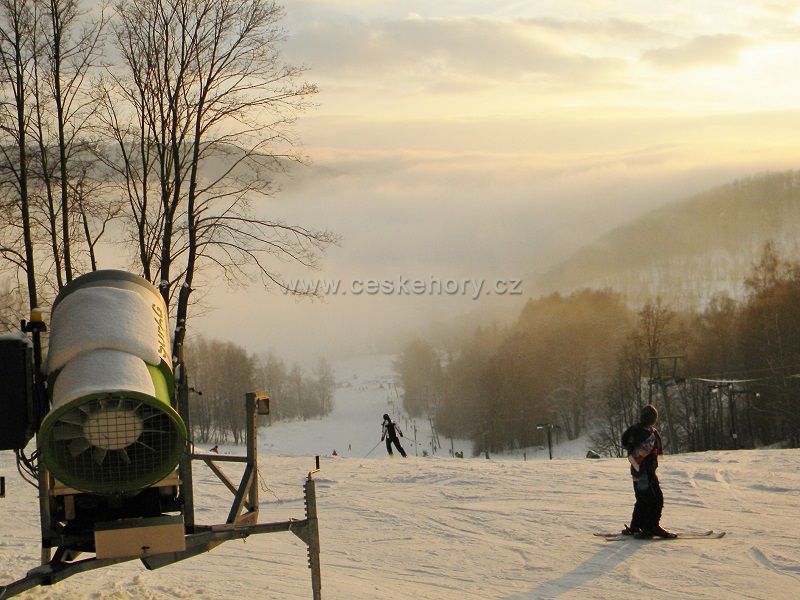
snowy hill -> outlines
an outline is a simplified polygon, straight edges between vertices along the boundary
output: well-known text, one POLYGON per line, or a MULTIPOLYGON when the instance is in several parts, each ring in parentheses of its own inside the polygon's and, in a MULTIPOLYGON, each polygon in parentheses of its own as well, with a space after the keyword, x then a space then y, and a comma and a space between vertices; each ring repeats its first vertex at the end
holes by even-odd
MULTIPOLYGON (((677 529, 721 529, 729 531, 723 540, 690 540, 606 542, 592 537, 591 531, 618 527, 630 517, 632 498, 625 460, 488 461, 484 459, 412 458, 405 460, 325 459, 318 480, 324 598, 351 600, 402 599, 415 600, 515 600, 611 598, 698 599, 745 598, 777 600, 796 598, 800 583, 798 504, 800 452, 785 450, 706 453, 665 457, 660 473, 666 497, 664 525, 677 529)), ((82 575, 23 596, 28 598, 69 599, 224 599, 231 598, 290 599, 311 597, 304 545, 288 533, 249 537, 246 543, 229 542, 206 555, 151 573, 136 562, 82 575)), ((0 501, 0 580, 22 576, 39 557, 35 490, 11 476, 8 497, 0 501)), ((313 462, 308 458, 267 456, 259 465, 269 490, 262 492, 262 520, 302 517, 301 480, 313 462)), ((198 519, 207 523, 219 518, 231 495, 206 469, 196 466, 198 519)), ((12 476, 9 453, 3 453, 0 472, 12 476)))
MULTIPOLYGON (((432 455, 431 440, 431 427, 428 419, 409 419, 402 410, 401 391, 397 386, 391 356, 379 355, 340 360, 332 364, 337 380, 333 412, 324 418, 305 421, 278 422, 260 431, 262 452, 280 455, 330 455, 335 449, 338 455, 346 457, 382 457, 386 455, 385 447, 380 443, 382 415, 387 412, 400 426, 404 434, 402 444, 410 456, 415 454, 415 428, 416 432, 416 454, 422 456, 424 450, 432 455)), ((453 440, 454 451, 463 451, 466 457, 471 454, 472 443, 465 440, 453 440)), ((450 440, 439 439, 443 448, 437 452, 448 456, 451 448, 450 440)))
MULTIPOLYGON (((302 481, 314 464, 314 454, 329 455, 333 450, 352 457, 323 458, 317 488, 322 554, 323 598, 341 600, 515 600, 611 598, 695 599, 746 598, 770 600, 795 599, 800 588, 800 527, 797 516, 800 487, 800 450, 767 450, 692 454, 664 457, 660 475, 666 499, 663 525, 676 530, 715 529, 729 532, 722 540, 606 541, 591 537, 591 531, 619 529, 630 517, 633 499, 626 460, 566 458, 586 452, 581 441, 557 446, 550 462, 544 449, 524 463, 518 453, 490 459, 470 457, 469 442, 454 440, 455 449, 465 451, 465 460, 448 458, 449 439, 435 457, 421 458, 431 435, 426 423, 416 422, 419 457, 415 459, 408 426, 404 441, 411 457, 387 459, 382 446, 363 458, 379 440, 381 415, 388 410, 404 421, 398 410, 389 359, 383 357, 338 363, 336 409, 326 420, 275 424, 260 430, 261 521, 303 518, 302 481)), ((74 577, 51 588, 37 589, 22 598, 124 600, 260 598, 266 600, 310 598, 310 579, 304 545, 289 533, 254 536, 243 542, 228 542, 210 553, 151 573, 136 561, 74 577)), ((16 579, 35 566, 39 555, 37 492, 18 477, 10 451, 0 455, 0 473, 7 477, 7 497, 0 500, 0 583, 16 579)), ((195 466, 196 514, 200 524, 224 522, 232 495, 205 466, 195 466)), ((234 465, 224 468, 236 481, 241 474, 234 465)), ((222 452, 243 453, 243 449, 221 447, 222 452)))
POLYGON ((761 174, 718 187, 681 201, 670 203, 620 226, 588 244, 538 278, 534 286, 534 295, 555 292, 567 293, 585 287, 596 289, 610 288, 620 293, 633 305, 641 305, 646 299, 659 296, 677 307, 692 308, 704 305, 715 293, 726 292, 738 298, 744 291, 743 284, 766 241, 773 240, 782 255, 795 260, 800 250, 797 237, 800 230, 800 171, 761 174))

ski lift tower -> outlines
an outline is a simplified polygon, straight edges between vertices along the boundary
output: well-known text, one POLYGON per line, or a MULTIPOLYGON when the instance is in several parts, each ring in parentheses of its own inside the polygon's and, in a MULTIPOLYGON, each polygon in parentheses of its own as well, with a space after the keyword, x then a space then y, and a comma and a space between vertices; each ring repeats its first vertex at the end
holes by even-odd
MULTIPOLYGON (((738 420, 738 413, 736 401, 736 395, 743 395, 748 396, 753 392, 750 388, 744 385, 749 383, 763 381, 763 378, 738 379, 716 378, 694 378, 693 381, 700 382, 708 386, 709 391, 722 395, 727 393, 728 399, 729 425, 733 448, 737 451, 740 447, 738 420)), ((749 421, 751 442, 753 437, 752 426, 752 421, 749 421)), ((757 392, 755 397, 760 397, 757 392)))
POLYGON ((669 387, 683 384, 686 379, 677 375, 677 365, 679 360, 685 358, 685 355, 670 355, 668 356, 655 356, 649 357, 650 369, 650 375, 648 380, 649 392, 649 400, 652 404, 653 386, 659 386, 663 397, 668 431, 670 452, 678 453, 679 447, 673 421, 669 391, 669 387))
POLYGON ((552 460, 553 458, 552 443, 552 433, 553 429, 559 427, 551 423, 544 423, 542 424, 537 424, 536 429, 539 430, 546 430, 547 434, 547 439, 549 455, 549 459, 552 460))

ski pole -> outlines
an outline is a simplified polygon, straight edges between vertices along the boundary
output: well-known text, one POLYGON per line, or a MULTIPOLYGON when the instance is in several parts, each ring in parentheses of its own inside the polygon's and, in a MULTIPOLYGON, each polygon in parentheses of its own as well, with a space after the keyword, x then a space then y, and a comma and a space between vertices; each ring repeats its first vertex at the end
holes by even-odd
POLYGON ((379 442, 366 454, 364 458, 368 457, 380 444, 383 440, 379 440, 379 442))

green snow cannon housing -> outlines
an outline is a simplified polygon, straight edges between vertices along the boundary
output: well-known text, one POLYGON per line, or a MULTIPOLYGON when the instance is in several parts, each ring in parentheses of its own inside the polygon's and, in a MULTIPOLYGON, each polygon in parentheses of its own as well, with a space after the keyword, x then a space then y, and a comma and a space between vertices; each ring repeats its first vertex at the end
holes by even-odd
POLYGON ((53 304, 48 355, 43 368, 48 377, 48 392, 53 406, 42 422, 40 433, 41 455, 47 467, 60 482, 81 491, 106 494, 133 493, 161 480, 176 467, 185 449, 187 434, 185 425, 173 406, 174 390, 167 309, 158 290, 143 278, 123 271, 103 270, 84 275, 74 280, 61 291, 53 304))

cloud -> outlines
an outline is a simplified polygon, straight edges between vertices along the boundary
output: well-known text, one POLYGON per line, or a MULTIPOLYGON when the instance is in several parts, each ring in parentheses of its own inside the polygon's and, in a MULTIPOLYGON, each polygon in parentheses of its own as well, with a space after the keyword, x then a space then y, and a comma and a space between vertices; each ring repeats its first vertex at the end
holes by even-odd
MULTIPOLYGON (((425 121, 370 122, 348 117, 317 117, 307 123, 317 144, 308 149, 315 162, 312 167, 299 167, 277 197, 257 206, 268 216, 308 226, 330 228, 343 236, 342 246, 330 249, 319 273, 288 271, 286 264, 275 267, 288 277, 335 279, 411 277, 415 278, 522 277, 526 294, 531 276, 563 260, 585 243, 652 208, 752 172, 792 167, 799 141, 792 134, 800 125, 800 111, 784 112, 686 116, 633 114, 629 111, 608 117, 559 122, 550 117, 457 122, 425 121)), ((253 349, 279 348, 281 356, 301 357, 367 348, 378 339, 395 340, 432 319, 465 313, 477 304, 466 298, 422 297, 331 297, 325 303, 299 304, 282 294, 265 295, 254 286, 245 294, 232 294, 220 287, 208 304, 226 308, 213 314, 215 328, 205 327, 208 334, 235 339, 253 349)))
POLYGON ((699 36, 682 45, 670 47, 663 47, 650 50, 644 53, 643 58, 648 61, 660 67, 675 70, 680 70, 706 66, 735 65, 739 59, 740 52, 752 44, 752 40, 741 35, 725 34, 699 36))
POLYGON ((542 23, 520 20, 502 20, 478 17, 456 18, 424 18, 416 16, 402 20, 364 21, 351 18, 328 19, 308 24, 292 38, 288 49, 291 57, 309 66, 316 78, 380 81, 384 83, 411 78, 427 88, 454 89, 504 82, 534 81, 560 87, 568 82, 584 82, 612 79, 626 66, 620 59, 591 56, 551 42, 552 35, 542 35, 542 23))
POLYGON ((618 45, 624 42, 641 41, 652 42, 659 39, 669 39, 673 36, 647 23, 630 19, 619 18, 583 20, 546 17, 541 17, 522 20, 527 24, 558 35, 572 37, 577 36, 611 42, 618 45))
POLYGON ((298 210, 298 214, 282 214, 287 220, 332 228, 344 236, 340 267, 395 272, 412 263, 446 273, 490 272, 497 264, 520 270, 532 258, 544 264, 584 240, 668 199, 687 194, 745 173, 790 166, 798 144, 791 134, 800 123, 800 111, 715 115, 612 115, 574 122, 543 118, 445 122, 430 120, 386 122, 363 122, 345 117, 316 119, 308 125, 315 130, 314 166, 294 172, 278 199, 280 212, 298 210))
POLYGON ((774 0, 763 3, 763 9, 767 12, 779 15, 787 18, 797 12, 798 8, 796 0, 774 0))

